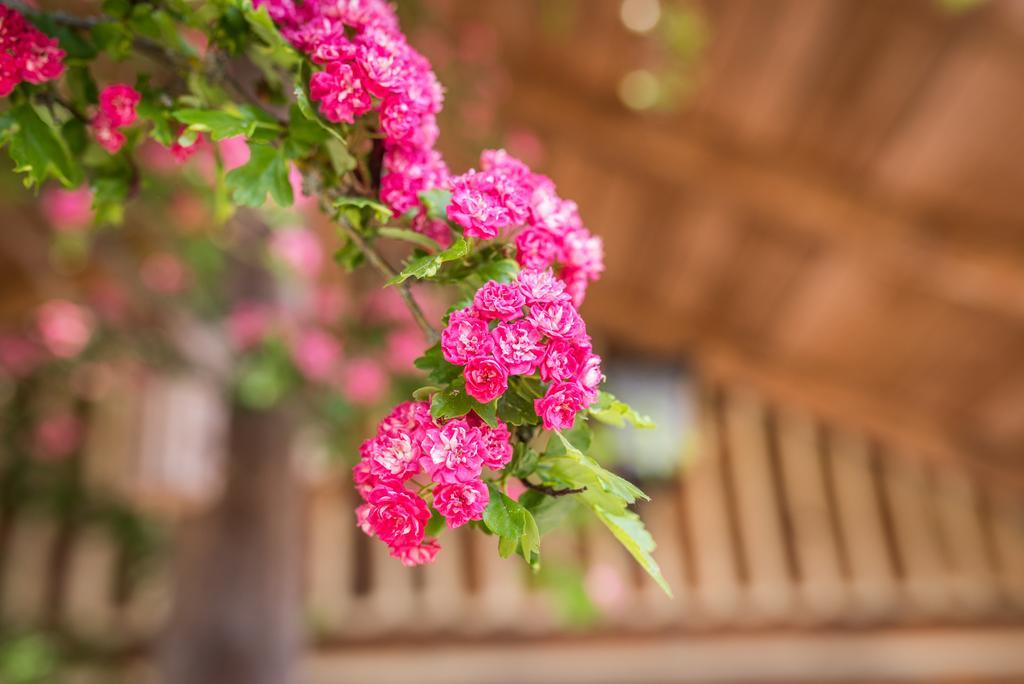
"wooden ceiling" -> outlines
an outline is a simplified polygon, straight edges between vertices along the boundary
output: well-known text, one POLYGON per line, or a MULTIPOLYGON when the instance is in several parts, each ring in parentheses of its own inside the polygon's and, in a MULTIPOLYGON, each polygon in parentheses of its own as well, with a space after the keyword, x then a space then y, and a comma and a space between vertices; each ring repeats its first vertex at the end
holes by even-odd
POLYGON ((650 61, 650 40, 627 32, 619 20, 619 2, 558 2, 572 14, 565 31, 539 31, 551 3, 491 1, 473 4, 469 15, 500 29, 501 57, 509 76, 501 111, 505 123, 538 131, 547 146, 544 167, 566 196, 578 200, 585 221, 607 244, 607 272, 586 303, 592 327, 613 343, 650 353, 687 357, 705 374, 753 385, 781 401, 795 403, 923 453, 969 459, 982 471, 1024 480, 1024 259, 1024 8, 1013 0, 990 0, 967 12, 951 13, 932 0, 712 0, 694 4, 705 16, 710 38, 697 68, 697 86, 678 112, 640 114, 623 107, 615 93, 622 75, 650 61))

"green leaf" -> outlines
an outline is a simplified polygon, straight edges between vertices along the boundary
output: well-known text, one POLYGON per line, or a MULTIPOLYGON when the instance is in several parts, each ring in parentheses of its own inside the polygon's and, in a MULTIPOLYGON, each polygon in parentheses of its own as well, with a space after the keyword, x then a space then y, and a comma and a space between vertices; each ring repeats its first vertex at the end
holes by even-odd
POLYGON ((440 385, 450 383, 461 375, 463 368, 450 363, 444 359, 439 341, 426 350, 423 355, 414 361, 414 365, 418 368, 428 372, 428 382, 440 385))
POLYGON ((469 245, 463 236, 459 236, 448 249, 434 255, 426 255, 413 260, 396 276, 388 281, 388 285, 400 284, 411 277, 421 279, 433 277, 444 263, 457 260, 466 256, 469 251, 469 245))
POLYGON ((422 401, 430 397, 435 393, 442 390, 441 387, 429 385, 421 387, 413 391, 411 395, 414 400, 418 401, 422 401))
POLYGON ((289 158, 294 159, 306 156, 313 152, 328 139, 328 133, 320 126, 303 115, 298 106, 293 104, 290 111, 287 137, 285 142, 286 148, 286 153, 289 158))
POLYGON ((378 234, 384 237, 401 240, 415 244, 428 250, 434 252, 442 251, 440 244, 431 238, 423 234, 412 230, 386 226, 377 229, 378 234))
POLYGON ((527 512, 523 506, 503 493, 499 488, 492 483, 488 483, 490 498, 483 514, 483 521, 491 532, 504 538, 511 538, 517 542, 524 532, 526 523, 525 516, 527 512))
POLYGON ((119 168, 110 173, 96 178, 92 181, 91 188, 93 195, 92 206, 96 223, 101 224, 107 223, 117 225, 123 221, 124 207, 130 190, 131 174, 130 168, 119 168))
POLYGON ((385 205, 377 201, 368 198, 360 197, 343 197, 338 199, 334 203, 334 207, 340 211, 349 209, 366 210, 371 218, 381 221, 387 220, 393 216, 392 210, 385 205))
MULTIPOLYGON (((347 140, 336 126, 325 121, 315 110, 304 88, 300 85, 296 85, 293 91, 296 101, 296 105, 303 116, 309 121, 314 123, 324 131, 340 142, 347 152, 347 140)), ((307 78, 303 76, 303 83, 307 78)))
POLYGON ((250 159, 246 164, 229 172, 226 179, 229 188, 232 192, 233 201, 244 206, 258 207, 264 204, 268 191, 277 204, 283 207, 289 207, 293 201, 292 189, 288 177, 288 164, 282 150, 265 144, 249 143, 250 159))
POLYGON ((435 188, 419 193, 419 198, 426 208, 429 216, 435 219, 446 219, 447 208, 451 201, 451 191, 440 188, 435 188))
POLYGON ((484 263, 476 269, 475 276, 480 280, 481 284, 491 280, 506 283, 514 281, 520 269, 518 264, 515 260, 509 259, 501 259, 494 261, 489 261, 484 263))
POLYGON ((620 508, 639 499, 650 500, 644 492, 627 480, 605 469, 592 458, 584 454, 560 433, 556 431, 555 436, 561 443, 566 452, 562 455, 550 455, 550 449, 540 461, 539 470, 545 479, 553 478, 564 486, 573 488, 586 487, 587 491, 581 496, 609 510, 620 508))
POLYGON ((528 490, 519 497, 519 502, 530 511, 534 518, 541 536, 560 526, 569 515, 580 506, 580 499, 576 496, 568 496, 552 497, 534 490, 528 490))
POLYGON ((517 477, 525 479, 535 472, 539 458, 539 454, 533 449, 523 442, 516 442, 514 449, 513 458, 507 467, 508 471, 517 477))
POLYGON ((671 589, 661 573, 660 567, 651 554, 657 546, 637 514, 629 510, 617 511, 607 511, 596 505, 589 505, 594 513, 608 528, 639 564, 668 596, 672 597, 671 589))
POLYGON ((214 141, 241 135, 252 138, 260 131, 277 133, 281 130, 280 125, 263 110, 249 105, 245 105, 234 110, 183 108, 177 109, 172 112, 173 117, 179 121, 188 125, 190 130, 209 133, 214 141))
POLYGON ((491 427, 496 427, 496 407, 493 401, 486 404, 482 404, 468 394, 465 389, 465 382, 459 379, 440 392, 434 395, 430 407, 431 415, 437 419, 457 418, 473 411, 491 427))
POLYGON ((350 272, 351 272, 364 261, 365 256, 355 242, 348 240, 334 253, 334 261, 350 272))
POLYGON ((15 172, 25 173, 24 186, 38 188, 49 178, 55 178, 68 188, 78 185, 82 179, 82 171, 78 164, 71 156, 63 140, 50 125, 43 121, 33 107, 28 104, 20 104, 9 111, 12 123, 18 128, 5 131, 4 138, 8 141, 9 153, 15 164, 15 172))
POLYGON ((654 422, 650 417, 640 414, 625 403, 619 400, 613 395, 604 391, 600 391, 596 402, 589 409, 590 415, 602 422, 620 428, 625 427, 627 422, 636 428, 645 429, 652 429, 656 427, 654 422))
POLYGON ((536 414, 533 399, 520 381, 522 378, 515 377, 510 379, 509 388, 498 400, 497 408, 499 417, 506 423, 517 426, 528 425, 536 425, 540 423, 540 419, 536 414))
POLYGON ((431 517, 425 527, 424 534, 428 537, 435 537, 444 529, 445 523, 445 518, 435 509, 431 506, 431 517))

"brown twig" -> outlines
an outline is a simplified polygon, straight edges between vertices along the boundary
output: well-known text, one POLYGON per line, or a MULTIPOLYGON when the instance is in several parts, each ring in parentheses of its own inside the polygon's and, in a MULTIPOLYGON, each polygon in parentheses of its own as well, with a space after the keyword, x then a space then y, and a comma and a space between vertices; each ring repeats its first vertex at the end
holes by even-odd
MULTIPOLYGON (((394 268, 389 264, 375 247, 352 226, 342 218, 338 220, 338 223, 349 238, 355 243, 371 263, 387 281, 398 275, 394 268)), ((396 286, 399 293, 417 324, 426 336, 429 344, 436 342, 439 338, 438 332, 430 323, 412 294, 411 290, 405 282, 396 286)))
POLYGON ((524 478, 518 478, 521 483, 527 488, 532 490, 537 491, 552 497, 558 497, 582 493, 587 490, 587 487, 558 489, 553 487, 533 483, 524 478))

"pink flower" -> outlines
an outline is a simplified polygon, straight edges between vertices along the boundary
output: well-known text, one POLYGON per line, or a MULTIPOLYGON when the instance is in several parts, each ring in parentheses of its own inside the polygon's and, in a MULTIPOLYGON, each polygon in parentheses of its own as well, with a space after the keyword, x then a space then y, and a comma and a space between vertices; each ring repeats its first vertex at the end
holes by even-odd
POLYGON ((525 269, 518 274, 517 279, 520 289, 523 294, 527 304, 531 306, 535 304, 560 301, 570 299, 565 292, 565 284, 556 277, 550 269, 543 270, 525 269))
POLYGON ((517 260, 522 268, 539 270, 547 268, 559 260, 561 251, 555 237, 550 233, 544 230, 536 228, 527 228, 518 234, 516 238, 517 260))
POLYGON ((369 111, 372 106, 370 94, 365 90, 362 83, 349 64, 339 61, 328 63, 324 71, 313 74, 310 79, 310 99, 320 103, 320 111, 328 121, 354 123, 355 118, 369 111))
POLYGON ((363 405, 373 405, 380 401, 387 392, 389 384, 387 375, 384 371, 379 362, 371 358, 364 357, 351 359, 345 366, 341 381, 345 397, 354 404, 363 405))
POLYGON ((604 378, 601 368, 601 358, 595 354, 590 354, 583 363, 580 369, 578 377, 578 383, 584 391, 587 405, 592 404, 597 395, 599 387, 604 378))
POLYGON ((591 280, 597 279, 604 270, 603 257, 603 243, 600 237, 592 236, 587 230, 577 230, 566 235, 564 240, 565 254, 565 262, 567 267, 580 270, 591 280))
POLYGON ((404 402, 395 407, 378 425, 378 434, 395 436, 408 433, 416 443, 421 442, 425 436, 427 429, 434 427, 433 420, 430 414, 429 405, 425 402, 420 401, 416 402, 404 402))
POLYGON ((323 261, 323 251, 319 240, 313 231, 303 228, 292 228, 273 231, 269 248, 274 257, 286 264, 297 274, 311 279, 317 276, 321 269, 323 261))
POLYGON ((544 429, 551 430, 557 429, 559 430, 571 428, 574 422, 576 414, 586 406, 586 398, 583 390, 577 383, 563 382, 551 385, 544 397, 535 399, 535 410, 538 416, 542 418, 544 429))
POLYGON ((375 440, 371 439, 364 442, 359 449, 363 456, 352 469, 353 482, 358 493, 365 499, 373 488, 380 484, 387 484, 393 488, 401 488, 401 481, 393 477, 380 477, 373 473, 373 465, 369 457, 375 440))
POLYGON ((50 416, 41 421, 36 427, 34 434, 34 443, 39 457, 45 460, 52 460, 61 459, 69 455, 81 446, 84 435, 84 426, 79 418, 72 414, 66 412, 50 416))
POLYGON ((367 496, 367 503, 370 508, 364 515, 366 524, 376 536, 394 549, 419 545, 423 540, 425 526, 431 515, 426 503, 418 496, 403 488, 395 488, 386 484, 380 484, 373 488, 367 496))
MULTIPOLYGON (((366 535, 371 537, 375 536, 374 532, 369 520, 372 507, 369 503, 362 503, 355 510, 357 525, 366 535)), ((368 492, 372 491, 372 486, 368 492)))
POLYGON ((92 220, 92 194, 88 187, 84 187, 68 190, 57 188, 49 188, 42 194, 42 210, 45 216, 57 232, 76 231, 88 226, 92 220))
POLYGON ((505 423, 498 421, 495 428, 491 428, 482 422, 478 427, 481 433, 484 450, 484 465, 493 470, 500 470, 511 461, 513 454, 513 448, 510 441, 511 436, 508 428, 505 423))
POLYGON ((63 59, 66 53, 58 47, 58 40, 49 38, 25 20, 19 12, 5 5, 0 5, 0 96, 5 97, 19 84, 24 81, 39 84, 58 77, 64 70, 63 59))
POLYGON ((405 567, 412 567, 433 563, 440 549, 440 543, 435 539, 430 539, 416 545, 393 547, 391 551, 392 556, 398 558, 405 567))
POLYGON ((553 340, 548 346, 543 360, 540 366, 541 379, 545 382, 575 380, 579 374, 590 352, 590 347, 576 342, 563 340, 553 340))
POLYGON ((465 365, 464 372, 467 393, 481 403, 486 403, 492 401, 502 395, 508 388, 508 371, 500 362, 490 357, 479 356, 472 359, 465 365))
POLYGON ((397 435, 379 435, 369 440, 364 449, 364 459, 368 461, 371 474, 379 479, 396 479, 404 481, 420 471, 420 460, 423 456, 423 452, 418 442, 413 440, 408 432, 397 435))
POLYGON ((467 482, 479 477, 482 467, 483 456, 480 430, 472 427, 463 419, 453 419, 440 428, 428 428, 423 443, 424 455, 422 459, 423 467, 435 482, 444 483, 467 482))
POLYGON ((472 358, 489 354, 493 346, 493 341, 486 322, 474 315, 472 311, 462 310, 451 313, 447 326, 441 336, 441 347, 444 358, 450 363, 461 365, 468 363, 472 358))
POLYGON ((461 177, 451 182, 452 197, 447 209, 447 217, 462 228, 465 236, 485 239, 491 239, 497 236, 499 228, 507 223, 507 218, 493 195, 472 185, 461 177))
POLYGON ((113 84, 103 89, 99 95, 99 110, 109 124, 116 128, 127 126, 133 124, 137 117, 136 108, 142 96, 133 88, 125 84, 113 84))
MULTIPOLYGON (((200 134, 190 145, 183 145, 177 137, 168 149, 176 162, 183 163, 200 150, 203 144, 203 138, 200 134)), ((180 130, 178 135, 185 129, 180 130)))
POLYGON ((37 314, 37 323, 44 343, 51 353, 61 358, 74 357, 86 347, 92 336, 94 321, 92 314, 84 308, 65 300, 51 300, 40 307, 37 314))
POLYGON ((541 344, 543 333, 532 320, 527 319, 509 323, 501 323, 492 332, 494 343, 494 356, 507 367, 509 373, 513 375, 531 374, 542 358, 545 350, 541 344))
POLYGON ((309 381, 325 381, 334 375, 341 356, 341 347, 338 341, 331 335, 325 331, 318 329, 311 329, 303 332, 297 341, 293 343, 291 351, 293 359, 298 369, 309 381))
POLYGON ((415 372, 414 362, 422 353, 426 345, 423 334, 419 329, 410 327, 397 330, 388 335, 386 344, 388 366, 395 372, 405 374, 415 372))
POLYGON ((434 506, 445 518, 449 528, 454 529, 459 527, 471 520, 482 520, 484 510, 489 500, 489 492, 487 487, 480 479, 469 482, 438 485, 434 492, 434 506))
POLYGON ((228 336, 235 347, 241 349, 248 349, 261 343, 269 331, 272 321, 272 313, 266 305, 250 303, 242 303, 232 310, 227 319, 228 336))
POLYGON ((521 317, 525 299, 517 284, 501 283, 494 281, 488 281, 475 293, 473 309, 482 319, 497 319, 505 321, 511 321, 521 317))
POLYGON ((584 323, 572 303, 565 301, 557 301, 546 303, 540 303, 531 307, 529 319, 533 321, 542 332, 553 338, 572 340, 585 333, 584 323))
POLYGON ((114 127, 104 115, 98 114, 92 121, 90 125, 94 136, 97 141, 105 150, 111 154, 115 154, 122 148, 126 141, 126 136, 114 127))

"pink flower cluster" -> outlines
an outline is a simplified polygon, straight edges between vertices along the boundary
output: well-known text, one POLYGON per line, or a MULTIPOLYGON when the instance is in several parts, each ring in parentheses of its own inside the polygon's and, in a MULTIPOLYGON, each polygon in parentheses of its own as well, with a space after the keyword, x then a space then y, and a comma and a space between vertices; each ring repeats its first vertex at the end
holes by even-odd
POLYGON ((431 483, 420 487, 420 491, 432 490, 433 506, 445 519, 450 528, 456 528, 472 520, 481 520, 489 498, 488 488, 481 478, 484 467, 497 471, 509 463, 513 453, 508 427, 500 422, 492 429, 473 414, 443 422, 433 420, 426 402, 406 402, 398 406, 379 423, 376 436, 362 444, 360 461, 353 469, 354 483, 364 502, 356 510, 358 525, 369 535, 378 537, 389 546, 393 555, 409 566, 432 562, 440 546, 436 540, 425 540, 425 526, 431 515, 427 502, 405 483, 421 472, 430 477, 431 483))
POLYGON ((576 307, 581 304, 589 282, 597 279, 603 270, 603 246, 600 238, 592 235, 583 225, 579 216, 576 203, 558 196, 553 182, 545 176, 533 173, 527 165, 502 150, 486 150, 481 155, 481 171, 471 171, 449 180, 452 197, 447 211, 449 219, 461 226, 466 236, 490 239, 513 229, 521 229, 516 238, 518 261, 523 268, 542 270, 550 267, 556 269, 576 307))
MULTIPOLYGON (((409 45, 399 28, 394 10, 385 0, 311 0, 297 4, 290 0, 256 0, 256 6, 265 6, 285 37, 298 49, 324 68, 310 78, 310 98, 319 104, 321 113, 330 121, 352 123, 359 117, 376 111, 384 141, 383 176, 381 184, 380 198, 398 214, 420 208, 419 193, 443 185, 448 177, 447 167, 434 145, 438 136, 436 117, 442 106, 443 90, 426 58, 409 45)), ((437 232, 436 225, 418 220, 414 229, 437 232)))
POLYGON ((441 337, 442 355, 450 363, 462 366, 468 394, 483 403, 497 399, 507 390, 510 376, 539 373, 541 380, 550 384, 544 397, 535 400, 535 409, 546 429, 565 429, 572 426, 576 413, 593 403, 602 377, 599 356, 592 353, 592 346, 584 324, 562 282, 549 270, 521 270, 516 281, 511 283, 488 282, 476 292, 472 306, 452 313, 441 337))
POLYGON ((57 78, 64 70, 63 59, 66 53, 59 48, 57 40, 48 37, 25 20, 21 14, 7 5, 0 5, 0 96, 8 96, 17 85, 23 82, 38 84, 57 78))
POLYGON ((133 124, 137 118, 136 108, 141 98, 140 94, 132 87, 125 84, 115 84, 105 88, 99 95, 99 109, 90 124, 94 136, 99 144, 111 154, 118 152, 126 141, 126 137, 119 129, 133 124))

